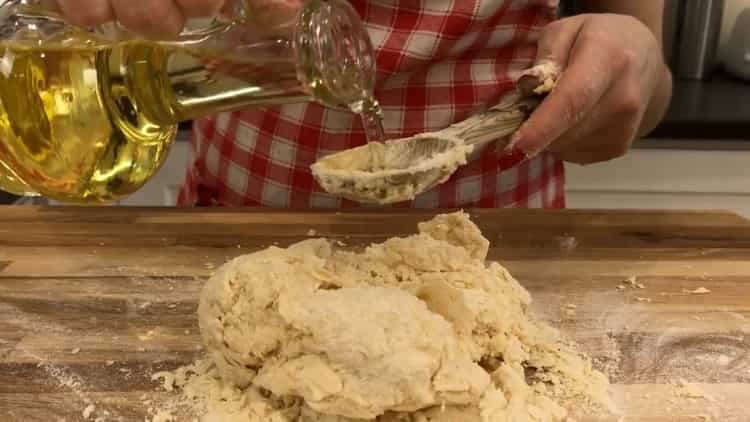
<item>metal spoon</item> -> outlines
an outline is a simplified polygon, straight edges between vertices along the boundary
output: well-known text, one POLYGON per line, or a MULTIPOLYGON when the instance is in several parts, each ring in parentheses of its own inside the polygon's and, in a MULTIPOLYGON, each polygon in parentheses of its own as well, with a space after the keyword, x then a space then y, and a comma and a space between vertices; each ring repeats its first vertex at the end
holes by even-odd
POLYGON ((411 200, 417 195, 445 182, 458 168, 484 149, 487 145, 512 134, 520 127, 545 94, 552 89, 558 72, 556 66, 541 69, 537 66, 524 73, 518 84, 519 94, 485 111, 437 132, 425 133, 413 137, 379 142, 374 142, 324 157, 311 166, 312 173, 323 189, 330 193, 359 202, 385 204, 411 200))

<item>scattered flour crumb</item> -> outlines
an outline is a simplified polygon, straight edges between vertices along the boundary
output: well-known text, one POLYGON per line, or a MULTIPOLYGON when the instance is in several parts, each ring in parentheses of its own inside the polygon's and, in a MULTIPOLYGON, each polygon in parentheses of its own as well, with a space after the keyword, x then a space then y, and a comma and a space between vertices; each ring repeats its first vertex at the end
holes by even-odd
POLYGON ((576 313, 577 305, 571 303, 564 305, 564 314, 568 317, 572 317, 576 316, 576 313))
POLYGON ((120 368, 119 371, 124 374, 124 378, 129 379, 132 374, 132 370, 128 368, 120 368))
POLYGON ((317 231, 314 229, 309 229, 307 232, 307 236, 312 237, 317 235, 317 231))
POLYGON ((215 265, 213 263, 207 262, 203 264, 206 269, 214 269, 215 267, 215 265))
POLYGON ((136 351, 140 352, 144 352, 146 351, 145 347, 140 347, 136 349, 138 350, 136 351))
POLYGON ((113 360, 106 360, 105 362, 106 366, 111 366, 116 362, 113 360))
POLYGON ((620 290, 624 290, 626 287, 627 286, 621 284, 617 286, 617 289, 620 290))
POLYGON ((161 384, 166 391, 173 391, 175 384, 175 374, 171 372, 166 371, 163 371, 155 373, 151 376, 151 380, 154 381, 161 379, 161 384))
POLYGON ((631 286, 633 288, 642 289, 646 288, 644 284, 638 282, 636 276, 629 276, 625 281, 626 284, 631 286))
POLYGON ((156 330, 152 329, 151 329, 144 335, 139 335, 138 337, 140 341, 146 341, 152 339, 156 334, 156 330))
POLYGON ((705 393, 701 388, 694 384, 688 382, 683 379, 679 379, 676 383, 674 392, 676 396, 684 398, 693 399, 702 399, 710 401, 716 401, 713 397, 705 393))
POLYGON ((167 306, 168 309, 175 309, 177 306, 177 304, 173 303, 167 306))
POLYGON ((562 236, 558 238, 558 245, 561 252, 566 253, 570 253, 574 251, 578 245, 577 239, 572 236, 562 236))
POLYGON ((94 404, 90 404, 83 410, 82 415, 85 420, 89 419, 90 417, 96 409, 96 407, 94 404))
POLYGON ((81 350, 82 349, 77 347, 71 350, 71 354, 78 354, 81 350))
POLYGON ((149 301, 147 301, 140 304, 139 303, 139 308, 141 309, 145 309, 149 307, 151 304, 151 302, 149 301))
POLYGON ((175 420, 174 417, 171 412, 170 412, 166 410, 159 410, 152 418, 150 422, 172 422, 175 420))
POLYGON ((683 289, 683 293, 690 294, 698 295, 711 293, 711 290, 708 289, 704 287, 700 287, 694 290, 683 289))
POLYGON ((648 303, 652 302, 652 299, 647 297, 638 297, 635 299, 639 302, 648 303))

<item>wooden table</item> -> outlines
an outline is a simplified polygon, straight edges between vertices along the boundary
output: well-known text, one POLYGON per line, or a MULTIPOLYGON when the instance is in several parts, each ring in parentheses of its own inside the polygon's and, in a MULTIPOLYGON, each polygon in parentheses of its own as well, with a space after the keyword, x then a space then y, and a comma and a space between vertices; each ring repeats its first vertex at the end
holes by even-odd
MULTIPOLYGON (((301 213, 224 210, 0 207, 0 421, 80 421, 86 404, 95 404, 90 420, 110 414, 101 420, 143 421, 146 411, 143 399, 161 396, 149 378, 151 372, 183 365, 201 354, 195 314, 198 294, 205 278, 227 259, 273 244, 285 245, 308 237, 309 230, 356 246, 415 231, 417 222, 430 217, 424 212, 301 213)), ((507 210, 471 212, 492 243, 491 258, 501 261, 534 294, 536 314, 558 326, 583 346, 611 376, 615 398, 629 421, 750 421, 750 222, 732 214, 698 212, 570 211, 559 212, 507 210), (696 384, 705 397, 689 398, 676 395, 672 382, 680 379, 696 384), (631 276, 644 288, 629 285, 618 290, 631 276), (685 293, 702 287, 712 292, 704 295, 685 293)))

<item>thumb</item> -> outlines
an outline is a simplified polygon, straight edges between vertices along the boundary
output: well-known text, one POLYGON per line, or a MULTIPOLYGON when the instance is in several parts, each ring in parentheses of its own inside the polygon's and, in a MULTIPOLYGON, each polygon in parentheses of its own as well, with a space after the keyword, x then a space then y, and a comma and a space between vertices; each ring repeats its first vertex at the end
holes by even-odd
MULTIPOLYGON (((525 96, 533 96, 539 87, 543 85, 545 81, 558 79, 561 69, 567 66, 570 53, 583 25, 583 18, 576 16, 559 21, 555 21, 544 27, 537 43, 537 51, 534 66, 523 72, 518 79, 517 84, 520 93, 525 96)), ((515 148, 522 135, 520 129, 512 136, 506 149, 509 150, 515 148)))

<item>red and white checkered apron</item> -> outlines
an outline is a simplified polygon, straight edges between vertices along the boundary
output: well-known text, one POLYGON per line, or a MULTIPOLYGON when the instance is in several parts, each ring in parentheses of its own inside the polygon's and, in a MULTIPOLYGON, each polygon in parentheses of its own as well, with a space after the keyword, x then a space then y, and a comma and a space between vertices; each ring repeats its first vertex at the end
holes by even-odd
MULTIPOLYGON (((514 86, 514 78, 533 63, 539 29, 556 17, 557 0, 350 0, 364 20, 376 50, 378 85, 376 95, 384 110, 386 135, 392 139, 440 129, 496 102, 514 86)), ((289 208, 348 208, 362 205, 324 193, 313 179, 309 166, 323 155, 361 145, 366 142, 360 119, 351 113, 327 108, 315 103, 243 110, 196 121, 191 142, 193 158, 178 200, 181 205, 226 205, 289 208)), ((403 207, 564 207, 564 175, 562 162, 545 153, 525 162, 522 154, 503 154, 502 149, 490 147, 480 156, 458 170, 449 181, 417 197, 414 201, 392 205, 403 207)))

